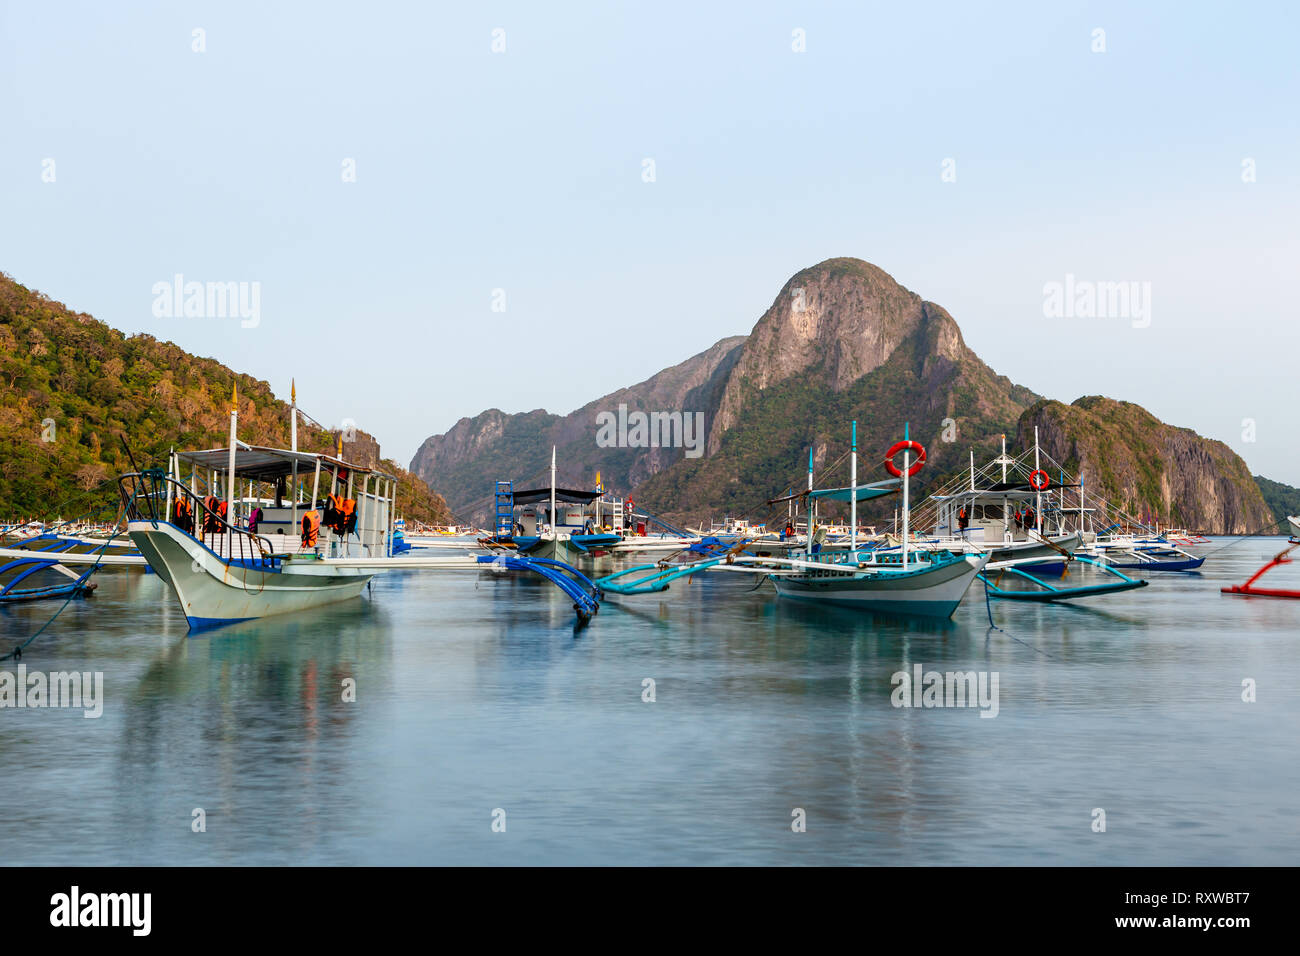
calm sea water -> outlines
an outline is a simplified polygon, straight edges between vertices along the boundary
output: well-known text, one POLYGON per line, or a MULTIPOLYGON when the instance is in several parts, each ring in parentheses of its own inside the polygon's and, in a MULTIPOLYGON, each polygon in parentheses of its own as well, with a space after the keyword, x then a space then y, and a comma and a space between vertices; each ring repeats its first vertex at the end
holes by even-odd
MULTIPOLYGON (((470 574, 388 573, 362 599, 311 613, 238 625, 192 637, 161 580, 137 571, 104 571, 95 597, 73 603, 23 658, 29 669, 104 672, 104 716, 85 720, 80 711, 0 709, 0 757, 7 777, 0 822, 0 861, 11 864, 1294 864, 1300 856, 1300 602, 1222 596, 1219 586, 1242 581, 1282 544, 1256 538, 1214 555, 1200 574, 1153 575, 1150 588, 1075 606, 992 605, 999 631, 990 629, 982 589, 973 589, 949 625, 908 624, 780 600, 740 575, 704 577, 657 596, 609 598, 590 628, 574 633, 569 602, 542 582, 470 574), (892 675, 920 663, 928 670, 999 672, 999 714, 990 720, 974 709, 908 709, 891 706, 892 675), (793 809, 806 812, 806 833, 791 832, 793 809), (191 832, 195 807, 206 812, 206 833, 191 832), (1257 681, 1257 702, 1241 701, 1246 678, 1257 681), (1106 833, 1092 832, 1094 807, 1106 812, 1106 833), (356 702, 342 701, 344 678, 356 679, 356 702), (655 702, 642 701, 644 679, 655 680, 655 702), (491 829, 497 809, 505 810, 505 833, 491 829)), ((0 645, 7 648, 47 620, 57 603, 0 609, 0 645)), ((1285 568, 1270 576, 1300 588, 1300 574, 1285 568)))

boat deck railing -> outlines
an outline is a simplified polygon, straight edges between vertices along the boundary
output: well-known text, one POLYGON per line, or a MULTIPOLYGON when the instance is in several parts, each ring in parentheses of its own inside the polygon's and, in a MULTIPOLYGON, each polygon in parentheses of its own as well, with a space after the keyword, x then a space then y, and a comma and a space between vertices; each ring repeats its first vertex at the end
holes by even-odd
POLYGON ((144 471, 124 474, 117 479, 127 521, 149 521, 156 527, 163 522, 188 534, 223 561, 274 571, 279 562, 270 539, 231 524, 182 483, 167 475, 160 469, 148 469, 144 471))

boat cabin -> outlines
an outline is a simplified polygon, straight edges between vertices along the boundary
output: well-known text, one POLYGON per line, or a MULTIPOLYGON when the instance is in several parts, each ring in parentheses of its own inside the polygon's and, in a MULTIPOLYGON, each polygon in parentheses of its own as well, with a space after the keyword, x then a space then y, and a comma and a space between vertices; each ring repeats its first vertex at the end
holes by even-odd
MULTIPOLYGON (((235 493, 233 506, 227 502, 226 520, 239 529, 247 529, 270 542, 276 552, 316 551, 327 557, 357 557, 389 555, 393 534, 393 505, 397 483, 395 476, 329 455, 240 444, 236 450, 233 474, 235 493), (321 518, 316 545, 303 547, 303 517, 313 509, 321 518), (332 509, 334 501, 342 502, 347 516, 332 509), (256 527, 249 523, 256 513, 256 527)), ((230 488, 230 448, 172 453, 167 475, 201 502, 210 496, 225 502, 230 488)), ((197 538, 203 529, 195 528, 192 532, 197 538)), ((169 495, 175 495, 175 489, 169 485, 169 495)))

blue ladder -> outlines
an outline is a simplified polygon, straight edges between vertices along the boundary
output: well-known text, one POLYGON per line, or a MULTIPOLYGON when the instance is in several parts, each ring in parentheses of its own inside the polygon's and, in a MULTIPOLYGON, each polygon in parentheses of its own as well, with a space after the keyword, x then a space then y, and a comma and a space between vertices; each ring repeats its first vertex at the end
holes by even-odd
POLYGON ((497 541, 506 541, 513 537, 514 524, 513 507, 513 481, 496 481, 495 486, 495 537, 497 541))

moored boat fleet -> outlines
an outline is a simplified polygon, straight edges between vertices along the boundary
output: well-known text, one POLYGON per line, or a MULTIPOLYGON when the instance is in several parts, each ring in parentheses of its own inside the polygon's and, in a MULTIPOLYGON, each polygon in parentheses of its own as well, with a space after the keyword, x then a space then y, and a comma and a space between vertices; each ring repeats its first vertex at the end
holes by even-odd
MULTIPOLYGON (((912 481, 926 464, 926 449, 906 433, 879 461, 887 477, 861 482, 856 422, 849 424, 848 482, 819 488, 810 451, 805 486, 768 500, 766 518, 731 517, 705 528, 681 528, 608 492, 599 481, 590 489, 561 484, 553 449, 547 484, 498 481, 492 492, 493 528, 409 526, 396 512, 397 477, 335 455, 298 450, 295 403, 289 450, 248 445, 238 439, 238 414, 232 402, 229 443, 221 448, 171 452, 163 468, 137 469, 120 476, 118 521, 49 527, 30 521, 0 531, 0 602, 85 596, 95 586, 88 578, 102 566, 138 567, 159 574, 193 630, 301 610, 358 597, 375 576, 396 571, 526 573, 545 578, 571 598, 580 625, 589 621, 610 593, 627 598, 666 591, 673 582, 699 575, 740 574, 770 584, 778 599, 845 607, 880 614, 948 619, 973 588, 987 600, 1054 602, 1099 598, 1148 586, 1147 572, 1196 572, 1207 558, 1189 550, 1209 540, 1191 531, 1150 527, 1092 493, 1035 443, 1018 456, 1002 452, 978 469, 972 452, 968 467, 913 506, 912 481), (859 522, 859 505, 897 495, 893 527, 859 522), (33 585, 31 578, 53 572, 57 580, 33 585)), ((1257 586, 1259 576, 1291 561, 1287 549, 1247 582, 1224 593, 1299 598, 1300 592, 1257 586)), ((1288 519, 1293 540, 1300 541, 1300 516, 1288 519)))

